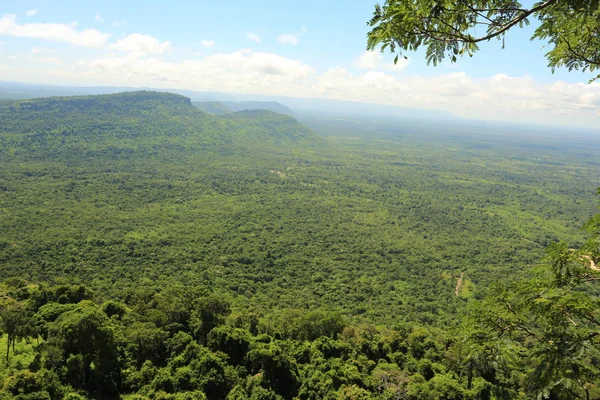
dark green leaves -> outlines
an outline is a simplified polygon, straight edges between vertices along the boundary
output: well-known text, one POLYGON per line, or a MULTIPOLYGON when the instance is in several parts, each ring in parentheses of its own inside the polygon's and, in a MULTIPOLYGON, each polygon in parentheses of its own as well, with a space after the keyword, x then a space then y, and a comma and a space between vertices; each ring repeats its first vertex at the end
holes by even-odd
POLYGON ((497 0, 435 1, 429 0, 387 0, 384 6, 376 6, 374 17, 368 22, 372 29, 368 34, 367 47, 371 50, 381 46, 382 51, 388 49, 392 52, 414 51, 423 46, 427 47, 426 56, 427 63, 435 65, 447 58, 453 62, 457 62, 457 55, 472 55, 478 50, 477 43, 495 38, 500 39, 504 49, 504 34, 515 26, 520 28, 529 25, 529 16, 538 19, 541 23, 534 33, 532 39, 546 40, 554 47, 546 54, 551 68, 564 66, 570 70, 576 69, 593 71, 600 66, 600 38, 599 29, 600 13, 597 0, 588 1, 574 0, 564 1, 550 0, 537 2, 529 9, 515 1, 497 0))

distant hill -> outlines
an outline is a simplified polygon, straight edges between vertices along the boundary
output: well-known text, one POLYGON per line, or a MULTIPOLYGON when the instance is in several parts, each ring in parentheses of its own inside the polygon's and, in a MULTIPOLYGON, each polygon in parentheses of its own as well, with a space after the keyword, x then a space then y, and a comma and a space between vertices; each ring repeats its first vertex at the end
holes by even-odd
POLYGON ((191 99, 195 102, 220 102, 233 112, 258 109, 265 109, 279 113, 298 117, 316 113, 328 116, 345 116, 375 118, 387 117, 406 118, 429 121, 434 120, 453 120, 457 118, 448 111, 416 109, 386 105, 362 103, 337 100, 333 99, 303 98, 249 94, 210 92, 203 92, 179 89, 160 89, 121 87, 76 87, 45 85, 11 82, 0 82, 0 99, 21 99, 54 96, 92 95, 117 93, 133 91, 142 89, 180 94, 191 99))
POLYGON ((90 87, 72 86, 61 86, 41 84, 32 84, 28 83, 0 81, 0 99, 15 100, 40 98, 45 97, 70 96, 95 95, 114 94, 119 93, 140 91, 144 90, 146 91, 163 92, 179 94, 200 102, 217 101, 217 98, 210 93, 206 92, 197 92, 188 90, 176 89, 159 89, 144 87, 97 86, 90 87))
POLYGON ((247 151, 249 147, 264 146, 310 140, 320 140, 318 136, 289 116, 267 112, 242 113, 225 118, 203 112, 193 105, 190 99, 183 96, 169 93, 145 91, 89 96, 55 97, 29 100, 0 102, 0 155, 31 158, 75 158, 100 156, 105 157, 131 157, 132 153, 163 156, 173 153, 207 151, 222 154, 229 154, 247 151))
POLYGON ((193 105, 202 111, 208 113, 216 115, 222 115, 227 114, 233 111, 220 102, 192 102, 193 105))
MULTIPOLYGON (((119 115, 142 112, 151 110, 176 111, 191 107, 191 99, 176 94, 148 91, 135 91, 108 95, 56 97, 41 98, 16 102, 12 110, 20 113, 35 112, 47 112, 58 113, 62 118, 73 112, 77 113, 90 112, 97 114, 108 113, 115 113, 119 115)), ((6 103, 10 108, 10 103, 6 103)))
POLYGON ((223 104, 232 111, 236 112, 248 110, 268 110, 276 113, 294 116, 294 112, 289 108, 280 103, 271 101, 248 101, 240 102, 224 101, 223 104))
POLYGON ((292 117, 267 110, 247 110, 224 115, 221 118, 228 120, 243 123, 243 129, 247 138, 257 138, 262 141, 265 140, 272 140, 279 144, 289 143, 312 142, 319 140, 319 136, 292 117))

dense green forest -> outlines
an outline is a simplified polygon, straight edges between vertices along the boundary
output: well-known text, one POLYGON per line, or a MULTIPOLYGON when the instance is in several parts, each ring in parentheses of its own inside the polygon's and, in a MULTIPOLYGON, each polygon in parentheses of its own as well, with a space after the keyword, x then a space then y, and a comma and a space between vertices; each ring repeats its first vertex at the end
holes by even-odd
POLYGON ((597 203, 600 139, 485 134, 477 132, 418 132, 398 121, 378 122, 307 119, 312 131, 290 116, 263 110, 228 111, 214 103, 210 112, 182 96, 152 91, 111 95, 55 98, 0 102, 0 288, 0 315, 7 354, 0 371, 5 378, 0 398, 39 399, 118 398, 151 399, 429 399, 598 398, 598 281, 597 203))

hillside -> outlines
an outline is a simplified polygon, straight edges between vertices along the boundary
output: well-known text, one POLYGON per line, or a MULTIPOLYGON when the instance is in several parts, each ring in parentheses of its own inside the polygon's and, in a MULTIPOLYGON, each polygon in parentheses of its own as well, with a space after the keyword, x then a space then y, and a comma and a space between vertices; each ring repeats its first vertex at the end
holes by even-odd
POLYGON ((193 102, 192 104, 202 111, 208 113, 216 115, 222 115, 227 114, 233 112, 222 103, 218 102, 193 102))
MULTIPOLYGON (((0 137, 1 152, 12 157, 64 157, 68 155, 78 157, 82 152, 88 156, 97 155, 111 157, 129 156, 133 151, 156 154, 162 151, 171 152, 188 151, 214 151, 222 154, 248 151, 248 146, 266 146, 277 143, 284 139, 292 141, 306 138, 308 130, 286 116, 280 115, 271 115, 262 123, 260 118, 248 117, 248 125, 243 118, 222 118, 204 113, 192 105, 191 100, 181 95, 159 92, 140 91, 94 96, 58 97, 0 103, 0 126, 3 133, 0 137), (289 128, 285 133, 281 133, 285 126, 289 128)), ((318 140, 317 136, 313 134, 312 138, 318 140)))
POLYGON ((250 110, 266 110, 285 115, 294 116, 294 112, 290 109, 282 104, 274 101, 245 101, 239 102, 225 101, 221 103, 234 112, 250 110))
POLYGON ((245 135, 250 138, 257 138, 260 140, 271 140, 278 144, 291 143, 313 143, 320 138, 312 131, 299 123, 293 117, 266 110, 246 110, 223 115, 221 118, 238 123, 242 123, 244 127, 245 135))

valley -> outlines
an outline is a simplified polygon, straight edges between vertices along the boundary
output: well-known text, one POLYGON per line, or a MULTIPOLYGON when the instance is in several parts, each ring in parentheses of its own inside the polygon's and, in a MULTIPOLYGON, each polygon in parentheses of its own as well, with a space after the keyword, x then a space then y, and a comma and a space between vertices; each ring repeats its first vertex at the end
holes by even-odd
MULTIPOLYGON (((44 132, 34 131, 38 120, 12 121, 23 134, 2 134, 2 161, 0 202, 3 215, 1 245, 2 278, 18 276, 34 281, 67 278, 74 283, 92 282, 111 298, 131 285, 157 287, 186 282, 228 295, 237 307, 257 307, 269 313, 278 308, 331 308, 358 320, 371 322, 418 321, 429 324, 449 323, 464 300, 452 298, 456 278, 463 272, 476 289, 468 296, 481 296, 493 281, 520 277, 540 261, 545 247, 557 239, 576 244, 583 242, 582 223, 594 213, 599 145, 585 148, 573 144, 569 152, 553 144, 524 145, 508 138, 403 134, 394 137, 320 136, 307 130, 289 117, 252 111, 212 117, 195 111, 191 105, 170 104, 167 95, 149 94, 157 97, 102 127, 102 121, 111 119, 113 111, 101 109, 99 114, 73 114, 73 122, 63 122, 44 132), (161 114, 141 121, 130 117, 157 101, 161 114), (115 133, 135 130, 135 135, 115 133)), ((48 126, 42 102, 39 121, 48 126)), ((38 107, 36 101, 22 105, 38 107)))
POLYGON ((532 365, 524 346, 519 367, 511 366, 486 318, 499 312, 493 300, 524 280, 536 281, 548 247, 562 240, 579 249, 589 236, 581 229, 597 209, 600 139, 592 136, 550 136, 490 133, 439 125, 415 131, 401 120, 331 119, 298 114, 310 129, 291 116, 255 108, 233 112, 219 103, 197 104, 180 95, 145 91, 110 95, 37 99, 0 102, 0 281, 0 291, 6 300, 0 318, 23 314, 20 331, 7 338, 6 393, 18 393, 25 368, 53 373, 52 354, 63 354, 56 382, 35 381, 47 393, 76 393, 94 398, 158 398, 271 399, 372 398, 430 398, 441 389, 462 398, 487 398, 493 390, 516 398, 532 365), (489 372, 484 364, 475 364, 468 352, 505 359, 489 372), (69 335, 83 335, 81 344, 69 335), (31 360, 29 366, 11 360, 31 360), (96 373, 93 365, 110 372, 96 373), (71 359, 82 356, 81 366, 71 359))

